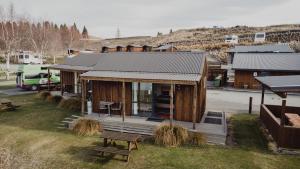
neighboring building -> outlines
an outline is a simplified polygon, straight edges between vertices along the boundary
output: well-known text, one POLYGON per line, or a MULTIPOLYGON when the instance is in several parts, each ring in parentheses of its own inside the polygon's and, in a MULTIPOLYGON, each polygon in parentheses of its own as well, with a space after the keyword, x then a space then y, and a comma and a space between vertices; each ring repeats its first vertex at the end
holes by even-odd
MULTIPOLYGON (((112 113, 122 115, 124 120, 125 116, 139 116, 163 119, 173 118, 178 121, 184 121, 188 122, 199 123, 205 111, 206 99, 206 89, 207 67, 206 58, 204 53, 177 52, 171 53, 137 52, 133 53, 127 52, 115 53, 101 53, 95 58, 97 63, 92 69, 87 72, 80 75, 80 79, 82 80, 83 86, 91 86, 92 94, 92 112, 105 113, 100 111, 100 101, 110 101, 122 105, 122 110, 112 113)), ((85 112, 85 107, 87 99, 86 93, 88 92, 83 90, 82 103, 83 107, 82 111, 85 112)))
POLYGON ((126 50, 126 52, 143 52, 143 46, 132 44, 131 45, 127 45, 126 50))
POLYGON ((207 76, 208 84, 206 84, 210 87, 218 87, 223 86, 226 82, 227 75, 227 71, 226 69, 222 69, 221 64, 222 66, 222 62, 214 56, 213 55, 209 55, 207 56, 208 72, 208 78, 207 76))
POLYGON ((228 84, 233 84, 234 82, 234 77, 235 75, 233 70, 232 69, 232 65, 235 55, 241 53, 294 53, 294 50, 290 48, 291 47, 287 44, 267 44, 265 45, 259 45, 241 46, 236 46, 228 51, 227 61, 227 65, 223 65, 221 66, 225 69, 227 69, 227 80, 228 84))
POLYGON ((116 47, 116 51, 119 52, 126 52, 126 46, 121 45, 117 45, 116 47))
POLYGON ((300 75, 300 53, 237 53, 235 55, 232 68, 235 72, 234 87, 239 88, 246 88, 255 89, 259 88, 259 84, 254 77, 263 76, 298 75, 300 75))
POLYGON ((161 45, 153 49, 153 51, 158 52, 177 52, 177 48, 171 44, 167 44, 165 45, 161 45))
POLYGON ((145 45, 141 46, 143 47, 143 52, 151 52, 153 47, 150 45, 145 45))
POLYGON ((114 46, 103 46, 101 51, 102 53, 115 52, 117 51, 117 48, 114 46))
POLYGON ((79 75, 83 73, 93 69, 93 66, 97 64, 100 54, 98 53, 80 53, 79 55, 71 58, 66 58, 64 64, 54 65, 55 66, 50 66, 49 69, 59 70, 60 72, 61 92, 62 96, 65 92, 70 93, 81 93, 81 84, 79 80, 79 75))

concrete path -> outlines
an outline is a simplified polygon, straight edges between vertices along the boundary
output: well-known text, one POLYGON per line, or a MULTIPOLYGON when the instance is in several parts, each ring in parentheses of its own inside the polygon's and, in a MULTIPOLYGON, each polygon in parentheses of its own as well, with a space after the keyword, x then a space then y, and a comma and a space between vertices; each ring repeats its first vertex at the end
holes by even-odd
MULTIPOLYGON (((261 100, 261 93, 255 92, 240 91, 216 90, 211 89, 207 90, 207 110, 213 110, 229 112, 238 113, 248 113, 249 101, 249 97, 253 97, 253 112, 254 112, 258 113, 261 100)), ((280 97, 276 95, 271 93, 267 93, 265 96, 265 103, 267 104, 271 104, 280 105, 281 103, 281 99, 280 97)), ((287 98, 287 105, 290 106, 300 106, 300 96, 294 95, 289 95, 287 98)))

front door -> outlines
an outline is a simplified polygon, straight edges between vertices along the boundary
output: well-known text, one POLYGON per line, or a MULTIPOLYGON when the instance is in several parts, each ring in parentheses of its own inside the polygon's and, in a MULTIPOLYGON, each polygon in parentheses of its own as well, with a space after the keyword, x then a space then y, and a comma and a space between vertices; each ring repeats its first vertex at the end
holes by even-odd
POLYGON ((153 91, 152 93, 152 83, 142 83, 134 82, 132 86, 132 93, 133 91, 132 100, 133 110, 132 114, 137 116, 150 117, 152 113, 153 91))

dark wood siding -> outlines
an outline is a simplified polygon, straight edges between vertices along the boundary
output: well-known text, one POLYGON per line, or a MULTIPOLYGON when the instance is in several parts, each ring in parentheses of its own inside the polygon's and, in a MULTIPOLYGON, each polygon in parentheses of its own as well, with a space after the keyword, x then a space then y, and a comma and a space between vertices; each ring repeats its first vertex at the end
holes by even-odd
MULTIPOLYGON (((281 106, 271 105, 261 105, 260 117, 262 121, 268 130, 269 132, 277 143, 279 147, 290 148, 300 148, 300 128, 289 126, 287 121, 286 120, 286 125, 282 126, 280 124, 281 112, 280 114, 281 108, 281 106)), ((286 108, 286 112, 290 113, 294 113, 300 115, 300 108, 298 107, 291 107, 287 106, 286 108)))
MULTIPOLYGON (((246 85, 251 89, 258 89, 260 86, 260 84, 256 81, 254 76, 253 75, 254 72, 257 72, 258 77, 259 76, 263 73, 262 72, 252 71, 246 71, 236 70, 235 72, 235 76, 234 87, 237 88, 244 88, 245 84, 246 85)), ((290 75, 300 75, 300 72, 268 72, 267 71, 268 75, 273 76, 290 75)), ((266 73, 265 71, 264 73, 266 73)))
MULTIPOLYGON (((110 101, 118 103, 122 102, 122 82, 117 82, 99 81, 92 81, 93 101, 93 112, 100 112, 98 108, 99 108, 99 103, 101 100, 106 101, 110 101)), ((130 83, 126 83, 126 98, 125 96, 126 102, 126 115, 131 115, 132 111, 131 98, 132 100, 132 90, 131 88, 132 84, 130 83)), ((120 112, 112 112, 112 114, 120 114, 120 112)))
POLYGON ((61 81, 62 85, 64 91, 71 93, 74 93, 74 72, 65 71, 61 71, 60 74, 61 81))

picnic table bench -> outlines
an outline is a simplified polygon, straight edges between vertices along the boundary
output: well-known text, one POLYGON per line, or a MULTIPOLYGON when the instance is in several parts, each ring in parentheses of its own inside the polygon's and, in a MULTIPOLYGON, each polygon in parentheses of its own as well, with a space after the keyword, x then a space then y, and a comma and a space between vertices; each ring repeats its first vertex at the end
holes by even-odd
POLYGON ((119 132, 108 131, 104 131, 100 137, 104 139, 104 143, 103 147, 98 147, 95 149, 96 151, 101 153, 102 157, 104 154, 105 153, 122 155, 123 156, 127 156, 127 162, 129 161, 129 157, 130 153, 133 148, 138 149, 137 143, 140 138, 140 135, 136 134, 132 134, 119 132), (116 145, 115 141, 126 141, 128 145, 128 148, 126 149, 122 149, 115 147, 111 147, 116 145), (109 144, 108 141, 108 140, 110 140, 109 144))
POLYGON ((20 107, 20 106, 12 104, 12 101, 11 101, 7 99, 0 99, 0 111, 12 111, 16 110, 16 108, 20 107))

